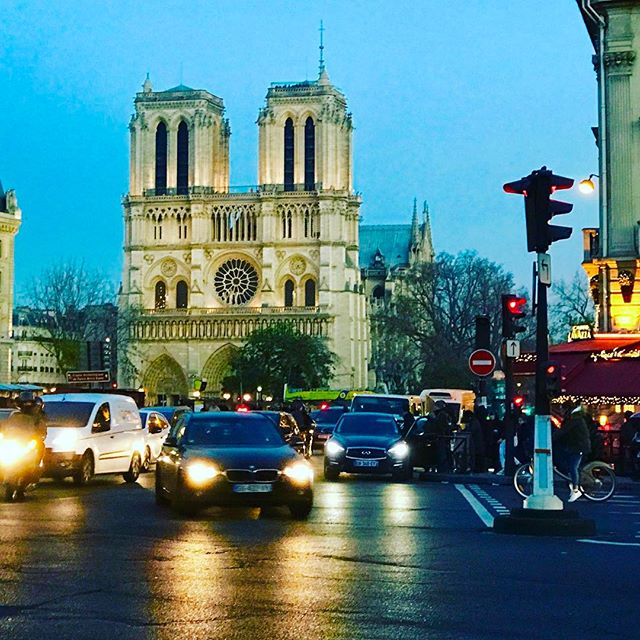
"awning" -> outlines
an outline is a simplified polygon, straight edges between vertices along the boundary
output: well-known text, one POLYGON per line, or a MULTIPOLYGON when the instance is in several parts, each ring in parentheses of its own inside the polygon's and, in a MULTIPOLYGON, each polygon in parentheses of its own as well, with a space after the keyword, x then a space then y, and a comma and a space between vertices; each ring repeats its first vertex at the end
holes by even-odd
POLYGON ((0 392, 9 392, 32 391, 41 391, 42 387, 36 385, 28 384, 0 384, 0 392))
MULTIPOLYGON (((599 402, 613 404, 640 404, 640 336, 636 335, 613 336, 609 335, 588 340, 565 343, 550 347, 549 359, 558 363, 561 370, 563 388, 567 396, 590 398, 592 402, 599 402)), ((535 357, 526 359, 516 369, 516 373, 531 374, 535 372, 535 357)))

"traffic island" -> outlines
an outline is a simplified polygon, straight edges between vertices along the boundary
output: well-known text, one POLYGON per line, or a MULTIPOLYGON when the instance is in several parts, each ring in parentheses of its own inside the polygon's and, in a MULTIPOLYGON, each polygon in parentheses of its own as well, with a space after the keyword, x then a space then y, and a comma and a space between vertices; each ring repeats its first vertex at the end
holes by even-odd
POLYGON ((495 532, 499 533, 529 535, 552 536, 587 537, 595 535, 596 531, 595 521, 590 519, 580 517, 577 511, 571 510, 546 510, 517 508, 511 510, 510 515, 498 516, 494 519, 493 528, 495 532))

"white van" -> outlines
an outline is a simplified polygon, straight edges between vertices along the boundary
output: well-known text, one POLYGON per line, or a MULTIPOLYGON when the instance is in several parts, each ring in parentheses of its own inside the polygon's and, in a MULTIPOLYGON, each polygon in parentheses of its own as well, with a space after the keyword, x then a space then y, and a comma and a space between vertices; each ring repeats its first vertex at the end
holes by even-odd
POLYGON ((436 401, 441 400, 445 402, 448 410, 457 425, 460 421, 464 410, 473 410, 476 396, 474 392, 470 390, 458 389, 426 389, 421 392, 420 397, 425 407, 425 412, 429 412, 436 401))
POLYGON ((138 409, 133 399, 127 396, 95 393, 72 393, 44 396, 44 411, 47 429, 44 475, 56 478, 73 477, 75 484, 86 485, 94 474, 108 474, 121 473, 127 482, 135 482, 139 476, 145 448, 145 441, 138 409))

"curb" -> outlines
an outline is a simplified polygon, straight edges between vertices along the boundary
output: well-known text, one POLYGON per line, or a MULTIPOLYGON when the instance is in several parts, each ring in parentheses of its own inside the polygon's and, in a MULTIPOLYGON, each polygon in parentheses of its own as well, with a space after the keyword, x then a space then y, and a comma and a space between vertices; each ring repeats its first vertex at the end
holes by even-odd
POLYGON ((434 482, 458 484, 500 485, 512 485, 513 479, 508 476, 492 474, 443 474, 437 473, 423 472, 418 474, 417 479, 428 482, 434 482))

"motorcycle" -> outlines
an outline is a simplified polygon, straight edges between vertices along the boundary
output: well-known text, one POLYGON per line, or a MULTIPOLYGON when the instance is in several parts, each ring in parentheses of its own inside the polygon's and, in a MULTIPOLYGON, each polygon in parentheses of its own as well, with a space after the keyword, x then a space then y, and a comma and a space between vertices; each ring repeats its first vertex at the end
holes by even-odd
POLYGON ((21 438, 13 435, 8 436, 0 433, 0 481, 5 502, 10 502, 23 499, 25 491, 36 486, 40 478, 41 472, 41 463, 37 440, 21 438))

